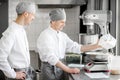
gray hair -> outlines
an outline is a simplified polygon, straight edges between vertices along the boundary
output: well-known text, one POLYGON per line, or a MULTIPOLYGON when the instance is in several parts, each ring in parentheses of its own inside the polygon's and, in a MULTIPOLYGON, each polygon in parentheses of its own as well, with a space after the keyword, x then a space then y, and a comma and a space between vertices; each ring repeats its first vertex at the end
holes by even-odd
POLYGON ((19 15, 25 12, 35 13, 36 11, 36 7, 34 3, 30 2, 22 2, 18 3, 18 5, 16 7, 16 11, 18 15, 19 15))

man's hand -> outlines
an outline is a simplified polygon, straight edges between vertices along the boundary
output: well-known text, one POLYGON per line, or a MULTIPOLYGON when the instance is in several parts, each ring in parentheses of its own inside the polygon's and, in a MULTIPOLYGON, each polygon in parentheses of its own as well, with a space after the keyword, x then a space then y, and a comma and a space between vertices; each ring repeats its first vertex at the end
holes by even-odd
POLYGON ((60 68, 64 71, 68 73, 74 73, 72 74, 76 73, 74 74, 79 73, 80 73, 80 70, 77 68, 70 68, 64 64, 60 61, 58 61, 56 65, 56 66, 60 68))
POLYGON ((26 80, 25 79, 26 75, 25 72, 21 71, 20 72, 16 72, 16 79, 26 80))
POLYGON ((76 68, 69 68, 66 72, 74 74, 76 74, 80 73, 80 69, 76 68))

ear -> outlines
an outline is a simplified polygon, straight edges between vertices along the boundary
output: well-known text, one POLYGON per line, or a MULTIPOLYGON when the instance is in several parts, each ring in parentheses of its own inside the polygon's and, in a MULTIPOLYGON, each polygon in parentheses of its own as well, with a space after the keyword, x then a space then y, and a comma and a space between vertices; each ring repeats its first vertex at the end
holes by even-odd
POLYGON ((54 24, 57 22, 55 21, 50 21, 54 24))
POLYGON ((27 14, 29 13, 25 12, 22 14, 26 17, 29 15, 27 14))

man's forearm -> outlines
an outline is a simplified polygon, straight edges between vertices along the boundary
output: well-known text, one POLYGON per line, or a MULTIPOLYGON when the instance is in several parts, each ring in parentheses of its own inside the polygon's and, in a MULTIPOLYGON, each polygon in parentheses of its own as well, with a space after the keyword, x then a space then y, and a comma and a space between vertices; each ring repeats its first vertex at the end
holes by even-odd
POLYGON ((56 65, 58 67, 62 69, 63 71, 68 72, 69 72, 69 69, 71 69, 60 61, 58 61, 56 65))
POLYGON ((79 73, 81 71, 77 68, 70 68, 64 64, 60 61, 58 61, 56 65, 56 66, 60 68, 64 71, 68 73, 79 73))

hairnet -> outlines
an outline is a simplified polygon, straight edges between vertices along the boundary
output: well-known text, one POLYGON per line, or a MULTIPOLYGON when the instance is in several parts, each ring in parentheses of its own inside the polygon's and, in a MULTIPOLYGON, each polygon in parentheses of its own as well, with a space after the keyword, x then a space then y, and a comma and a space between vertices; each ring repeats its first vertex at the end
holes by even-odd
POLYGON ((56 9, 58 10, 54 10, 49 13, 49 14, 51 21, 66 20, 66 14, 64 10, 65 9, 56 9))
POLYGON ((30 2, 22 2, 18 3, 18 5, 16 6, 16 10, 17 14, 21 14, 25 12, 35 13, 36 9, 36 7, 34 3, 30 2))

